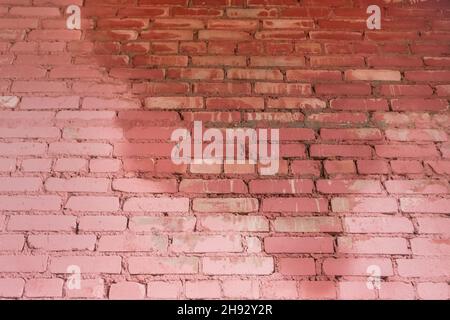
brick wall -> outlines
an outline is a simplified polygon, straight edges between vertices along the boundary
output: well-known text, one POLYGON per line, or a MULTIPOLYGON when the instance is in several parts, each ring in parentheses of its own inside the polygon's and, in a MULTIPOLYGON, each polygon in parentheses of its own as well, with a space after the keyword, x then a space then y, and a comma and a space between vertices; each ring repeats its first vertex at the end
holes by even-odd
POLYGON ((383 1, 329 0, 0 0, 0 298, 183 298, 404 299, 449 298, 450 262, 450 188, 449 100, 450 94, 450 6, 448 1, 387 5, 383 1), (280 128, 280 172, 274 176, 262 176, 257 165, 175 165, 171 160, 171 133, 178 128, 191 128, 195 119, 212 128, 242 127, 280 128), (67 30, 65 10, 69 4, 81 5, 82 30, 67 30), (369 32, 366 25, 368 4, 382 6, 382 30, 369 32), (381 287, 373 291, 367 287, 368 269, 375 266, 381 272, 381 287), (81 269, 81 289, 68 289, 66 281, 72 279, 70 265, 81 269))

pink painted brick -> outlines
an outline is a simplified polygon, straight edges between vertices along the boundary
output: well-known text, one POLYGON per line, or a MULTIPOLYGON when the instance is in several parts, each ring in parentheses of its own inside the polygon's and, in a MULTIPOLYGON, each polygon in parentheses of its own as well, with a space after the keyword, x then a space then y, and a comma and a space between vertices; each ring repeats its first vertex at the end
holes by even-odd
POLYGON ((135 251, 158 252, 166 252, 168 245, 168 239, 166 235, 144 235, 126 234, 121 235, 104 235, 100 237, 97 247, 97 251, 104 252, 131 252, 135 251))
POLYGON ((87 171, 87 165, 88 161, 86 159, 78 158, 63 158, 57 160, 54 166, 54 170, 60 172, 74 172, 87 171))
POLYGON ((0 234, 0 251, 22 251, 23 247, 24 247, 25 239, 23 235, 15 234, 0 234))
POLYGON ((24 289, 25 282, 23 279, 17 278, 3 278, 1 279, 0 280, 0 298, 19 298, 22 296, 24 289))
POLYGON ((291 276, 293 275, 298 276, 315 275, 316 271, 314 259, 308 258, 280 258, 278 262, 278 271, 283 275, 291 276))
POLYGON ((25 196, 19 195, 17 196, 0 196, 0 210, 15 211, 27 211, 31 210, 36 211, 56 211, 60 210, 61 206, 61 198, 58 196, 49 195, 31 196, 25 196))
POLYGON ((95 235, 28 235, 28 243, 30 247, 34 249, 38 249, 46 251, 70 251, 85 250, 94 251, 95 245, 97 239, 95 235))
POLYGON ((411 283, 397 282, 382 282, 379 291, 379 295, 380 299, 387 300, 391 299, 392 300, 411 300, 415 299, 415 291, 413 286, 411 283))
POLYGON ((243 250, 241 237, 237 235, 200 235, 189 233, 181 235, 174 235, 172 240, 171 249, 172 251, 177 252, 205 253, 208 252, 242 252, 243 250))
POLYGON ((68 267, 74 265, 79 266, 83 274, 93 274, 98 273, 113 274, 117 274, 121 273, 122 266, 121 265, 121 257, 115 256, 64 256, 62 257, 52 257, 50 260, 49 270, 53 273, 68 273, 68 267))
POLYGON ((104 280, 99 278, 97 279, 82 279, 80 282, 80 289, 69 289, 66 282, 65 294, 67 298, 80 299, 100 299, 104 298, 105 290, 104 280))
POLYGON ((237 280, 231 279, 233 280, 223 280, 222 285, 224 297, 234 299, 258 299, 260 296, 260 286, 257 280, 237 280))
POLYGON ((101 232, 110 231, 124 231, 127 226, 127 218, 123 216, 83 216, 79 218, 79 224, 78 226, 80 231, 97 231, 101 232))
POLYGON ((64 208, 74 211, 102 212, 114 212, 119 210, 119 200, 117 197, 99 196, 71 196, 68 200, 64 208))
POLYGON ((199 267, 199 262, 197 257, 181 257, 130 257, 128 260, 128 266, 130 274, 151 274, 158 275, 171 274, 197 274, 199 267))
POLYGON ((51 171, 52 163, 52 159, 27 159, 22 161, 21 166, 21 170, 25 172, 49 172, 51 171))
POLYGON ((336 299, 337 294, 336 291, 336 284, 332 281, 301 281, 299 284, 299 294, 301 299, 325 300, 326 299, 336 299))
POLYGON ((76 225, 76 216, 56 215, 12 215, 9 220, 8 224, 7 229, 13 231, 71 231, 75 229, 76 225))
POLYGON ((52 192, 76 192, 103 193, 108 191, 110 186, 110 180, 105 178, 92 178, 77 177, 73 178, 67 179, 54 178, 50 178, 45 181, 45 190, 52 192))
POLYGON ((322 268, 326 275, 352 275, 367 276, 367 268, 372 265, 376 265, 380 267, 383 276, 388 276, 393 274, 393 268, 391 260, 386 258, 328 258, 324 260, 322 268))
POLYGON ((203 273, 210 275, 232 275, 239 274, 260 275, 271 274, 274 269, 274 263, 273 258, 269 257, 206 257, 202 259, 203 273))
POLYGON ((263 283, 261 287, 262 289, 262 296, 267 299, 297 299, 299 295, 298 292, 298 285, 296 281, 288 280, 274 280, 272 281, 268 281, 263 283))
POLYGON ((367 287, 367 281, 343 281, 338 283, 338 298, 345 300, 370 300, 375 299, 376 291, 372 290, 367 287))
POLYGON ((163 198, 130 198, 125 201, 123 209, 124 211, 139 212, 187 212, 189 209, 189 198, 163 198))
POLYGON ((144 299, 146 294, 146 288, 143 284, 135 282, 124 282, 126 281, 112 284, 109 290, 109 298, 113 300, 133 300, 144 299))
POLYGON ((418 283, 417 286, 417 291, 418 297, 419 299, 428 300, 448 300, 450 291, 447 283, 422 282, 424 283, 418 283))
POLYGON ((194 299, 217 299, 222 296, 221 289, 219 281, 215 280, 203 280, 201 281, 187 281, 185 285, 185 293, 187 298, 194 299))
POLYGON ((89 166, 90 172, 97 173, 102 173, 117 172, 121 169, 122 165, 122 162, 118 159, 92 159, 89 164, 89 166))
POLYGON ((11 273, 23 272, 24 273, 38 273, 46 271, 47 267, 47 263, 48 257, 44 255, 13 255, 0 255, 0 272, 11 273))
POLYGON ((15 171, 16 167, 16 161, 15 159, 7 158, 0 158, 0 172, 11 172, 15 171))
POLYGON ((150 281, 147 285, 147 297, 154 299, 179 299, 183 292, 183 285, 181 281, 150 281))
POLYGON ((129 225, 129 229, 135 232, 164 232, 168 231, 177 232, 183 232, 194 231, 196 224, 196 218, 191 216, 171 216, 173 217, 165 216, 134 216, 130 218, 129 225))
POLYGON ((61 298, 62 294, 64 281, 61 279, 31 279, 26 282, 25 289, 25 296, 32 298, 61 298))

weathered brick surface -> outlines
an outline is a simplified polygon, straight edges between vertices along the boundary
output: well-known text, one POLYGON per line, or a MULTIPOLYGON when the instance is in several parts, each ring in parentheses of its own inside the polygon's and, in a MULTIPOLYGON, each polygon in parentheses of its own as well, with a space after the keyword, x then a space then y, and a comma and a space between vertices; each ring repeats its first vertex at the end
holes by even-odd
POLYGON ((382 30, 370 31, 365 27, 366 1, 268 1, 258 0, 216 1, 10 0, 0 1, 0 298, 172 299, 235 298, 316 299, 449 299, 450 263, 450 174, 449 113, 450 85, 449 2, 429 0, 413 4, 396 1, 374 1, 384 7, 382 30), (261 174, 262 166, 249 164, 175 164, 170 160, 172 130, 191 127, 197 119, 214 128, 239 127, 280 128, 280 166, 278 174, 268 177, 261 174), (65 21, 67 4, 81 5, 82 30, 66 30, 65 21), (373 291, 366 287, 369 266, 381 268, 382 288, 373 291), (81 268, 81 289, 69 289, 67 283, 73 266, 81 268))

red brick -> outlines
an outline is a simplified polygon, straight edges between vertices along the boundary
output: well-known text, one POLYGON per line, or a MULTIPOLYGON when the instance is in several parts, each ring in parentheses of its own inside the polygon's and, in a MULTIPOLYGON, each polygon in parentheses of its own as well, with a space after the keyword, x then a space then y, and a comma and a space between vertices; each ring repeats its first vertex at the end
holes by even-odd
POLYGON ((380 90, 381 94, 388 96, 428 96, 433 94, 432 88, 428 85, 381 85, 380 90))
POLYGON ((444 131, 433 129, 389 129, 385 131, 386 136, 389 140, 398 141, 433 141, 440 142, 447 141, 447 135, 444 131))
POLYGON ((321 138, 325 140, 336 140, 340 141, 351 140, 382 140, 382 135, 380 130, 375 128, 362 128, 360 129, 321 129, 320 132, 321 138))
POLYGON ((415 174, 422 173, 424 170, 422 163, 420 161, 412 160, 394 160, 390 162, 391 166, 393 172, 397 174, 415 174))
POLYGON ((448 101, 441 99, 431 99, 413 98, 393 99, 391 101, 392 109, 395 111, 444 111, 448 109, 448 101))
POLYGON ((332 194, 359 194, 357 193, 366 194, 374 194, 381 193, 382 189, 381 185, 378 181, 372 180, 318 180, 316 183, 317 189, 319 193, 332 194))
POLYGON ((330 100, 330 107, 333 109, 339 110, 370 111, 377 111, 388 110, 389 108, 387 100, 383 99, 365 99, 343 98, 339 98, 330 100))
POLYGON ((264 109, 264 101, 262 98, 250 97, 246 97, 244 98, 207 98, 206 105, 207 109, 264 109))
POLYGON ((316 87, 316 93, 320 95, 329 95, 334 96, 338 95, 359 96, 370 95, 372 91, 369 84, 318 84, 314 87, 316 87))
POLYGON ((320 176, 321 168, 321 166, 320 161, 310 160, 293 160, 291 166, 291 170, 293 174, 303 176, 320 176))
POLYGON ((375 150, 377 155, 384 158, 432 158, 438 156, 438 152, 434 145, 408 145, 404 144, 402 145, 379 145, 375 146, 375 150))
POLYGON ((326 103, 324 101, 314 98, 280 98, 276 99, 269 99, 267 106, 268 108, 281 109, 321 109, 326 107, 326 103))
POLYGON ((353 160, 327 160, 325 161, 324 162, 324 168, 327 174, 331 175, 338 174, 352 174, 356 173, 356 168, 355 164, 353 160))
POLYGON ((312 145, 310 148, 310 153, 311 157, 321 158, 330 157, 351 157, 366 158, 372 156, 372 149, 370 146, 362 145, 325 145, 312 145))

